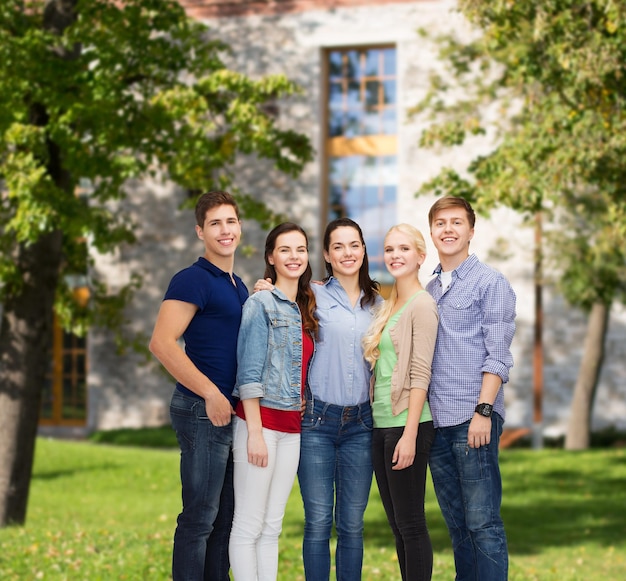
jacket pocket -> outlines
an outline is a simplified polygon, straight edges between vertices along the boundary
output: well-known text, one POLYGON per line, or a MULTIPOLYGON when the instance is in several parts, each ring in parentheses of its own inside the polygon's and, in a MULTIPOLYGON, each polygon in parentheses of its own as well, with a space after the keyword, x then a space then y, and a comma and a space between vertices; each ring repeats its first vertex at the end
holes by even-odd
POLYGON ((279 315, 273 315, 270 320, 271 331, 269 337, 270 344, 275 347, 283 348, 287 345, 289 336, 289 327, 294 324, 289 318, 279 315))

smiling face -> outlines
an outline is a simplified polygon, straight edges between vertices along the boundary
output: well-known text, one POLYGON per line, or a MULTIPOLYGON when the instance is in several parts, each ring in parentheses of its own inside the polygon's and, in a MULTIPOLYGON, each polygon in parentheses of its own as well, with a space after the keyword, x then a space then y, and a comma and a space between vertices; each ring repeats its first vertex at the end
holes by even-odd
POLYGON ((304 235, 296 230, 281 233, 277 238, 273 250, 267 255, 267 259, 270 265, 274 267, 276 274, 276 286, 280 286, 281 281, 298 280, 306 270, 308 265, 308 256, 307 241, 304 235))
POLYGON ((386 236, 384 244, 384 261, 388 271, 396 280, 408 277, 416 277, 420 267, 423 263, 425 259, 425 253, 417 248, 414 239, 406 233, 396 229, 392 229, 386 236))
POLYGON ((332 271, 334 276, 339 278, 343 277, 358 276, 361 267, 365 256, 365 247, 358 232, 355 228, 348 226, 341 226, 334 229, 330 235, 329 246, 327 250, 324 250, 324 260, 331 265, 332 271))
POLYGON ((450 271, 459 266, 469 256, 469 244, 474 234, 474 229, 470 224, 466 211, 461 207, 451 207, 437 211, 433 218, 430 231, 432 240, 438 252, 440 261, 444 271, 450 271))
POLYGON ((205 250, 205 258, 224 270, 231 270, 235 252, 241 238, 241 226, 235 209, 232 205, 224 204, 207 210, 203 227, 196 226, 197 237, 204 242, 205 250), (224 268, 229 262, 231 267, 224 268))

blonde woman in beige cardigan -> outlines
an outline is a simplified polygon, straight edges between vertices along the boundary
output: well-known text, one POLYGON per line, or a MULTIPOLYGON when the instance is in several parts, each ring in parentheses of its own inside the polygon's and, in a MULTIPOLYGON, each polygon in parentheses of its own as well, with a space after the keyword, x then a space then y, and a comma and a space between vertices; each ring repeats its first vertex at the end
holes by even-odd
POLYGON ((372 398, 374 429, 372 445, 374 470, 381 497, 395 540, 402 581, 429 581, 432 575, 432 547, 426 523, 424 509, 425 486, 429 451, 434 437, 434 428, 427 400, 427 392, 430 381, 431 365, 437 336, 438 316, 435 302, 422 286, 417 275, 426 255, 425 239, 416 228, 407 224, 400 224, 389 229, 384 242, 384 259, 386 267, 395 280, 390 297, 377 313, 363 341, 365 357, 375 371, 372 398))

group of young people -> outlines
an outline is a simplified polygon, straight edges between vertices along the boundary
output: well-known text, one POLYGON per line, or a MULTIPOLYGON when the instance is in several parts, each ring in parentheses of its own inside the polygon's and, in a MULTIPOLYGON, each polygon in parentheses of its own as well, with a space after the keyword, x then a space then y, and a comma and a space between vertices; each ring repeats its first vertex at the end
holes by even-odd
POLYGON ((364 515, 374 474, 395 542, 402 580, 431 580, 433 556, 424 510, 427 468, 430 464, 435 491, 451 537, 458 580, 497 581, 508 578, 508 549, 500 511, 502 492, 498 461, 498 445, 504 418, 503 391, 512 363, 510 349, 515 327, 515 294, 506 279, 468 252, 476 221, 472 207, 462 198, 443 197, 434 204, 429 213, 430 234, 440 259, 434 277, 424 289, 418 277, 427 252, 423 234, 407 223, 392 227, 384 239, 384 263, 395 281, 388 300, 381 299, 379 284, 370 278, 367 251, 360 225, 345 217, 328 223, 322 243, 327 276, 321 283, 313 282, 306 232, 294 223, 282 223, 268 234, 265 246, 265 272, 251 295, 233 269, 241 228, 237 203, 226 191, 202 194, 196 206, 196 234, 204 242, 205 256, 173 277, 161 305, 150 344, 151 351, 177 381, 171 404, 171 417, 181 450, 180 469, 183 507, 175 530, 172 571, 174 581, 209 580, 228 581, 230 568, 235 581, 276 580, 278 569, 278 543, 287 501, 297 474, 304 507, 303 563, 306 581, 329 581, 331 573, 331 534, 336 529, 335 569, 337 581, 362 579, 364 515))

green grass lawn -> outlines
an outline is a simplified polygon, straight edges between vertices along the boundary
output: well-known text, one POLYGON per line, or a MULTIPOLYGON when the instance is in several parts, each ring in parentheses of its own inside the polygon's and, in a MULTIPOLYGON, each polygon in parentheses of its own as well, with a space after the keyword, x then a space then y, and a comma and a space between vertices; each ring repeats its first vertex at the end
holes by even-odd
MULTIPOLYGON (((0 530, 0 580, 165 580, 169 578, 171 539, 180 502, 177 451, 38 439, 27 525, 0 530)), ((614 581, 626 579, 626 449, 599 449, 577 453, 554 450, 505 450, 501 456, 504 487, 503 515, 509 539, 511 581, 614 581)), ((364 580, 397 580, 399 576, 391 535, 374 485, 366 514, 364 580)), ((290 499, 281 539, 279 580, 286 581, 302 580, 301 547, 303 515, 297 484, 290 499)), ((453 580, 454 572, 449 540, 431 487, 427 492, 427 513, 435 553, 434 580, 453 580)))

